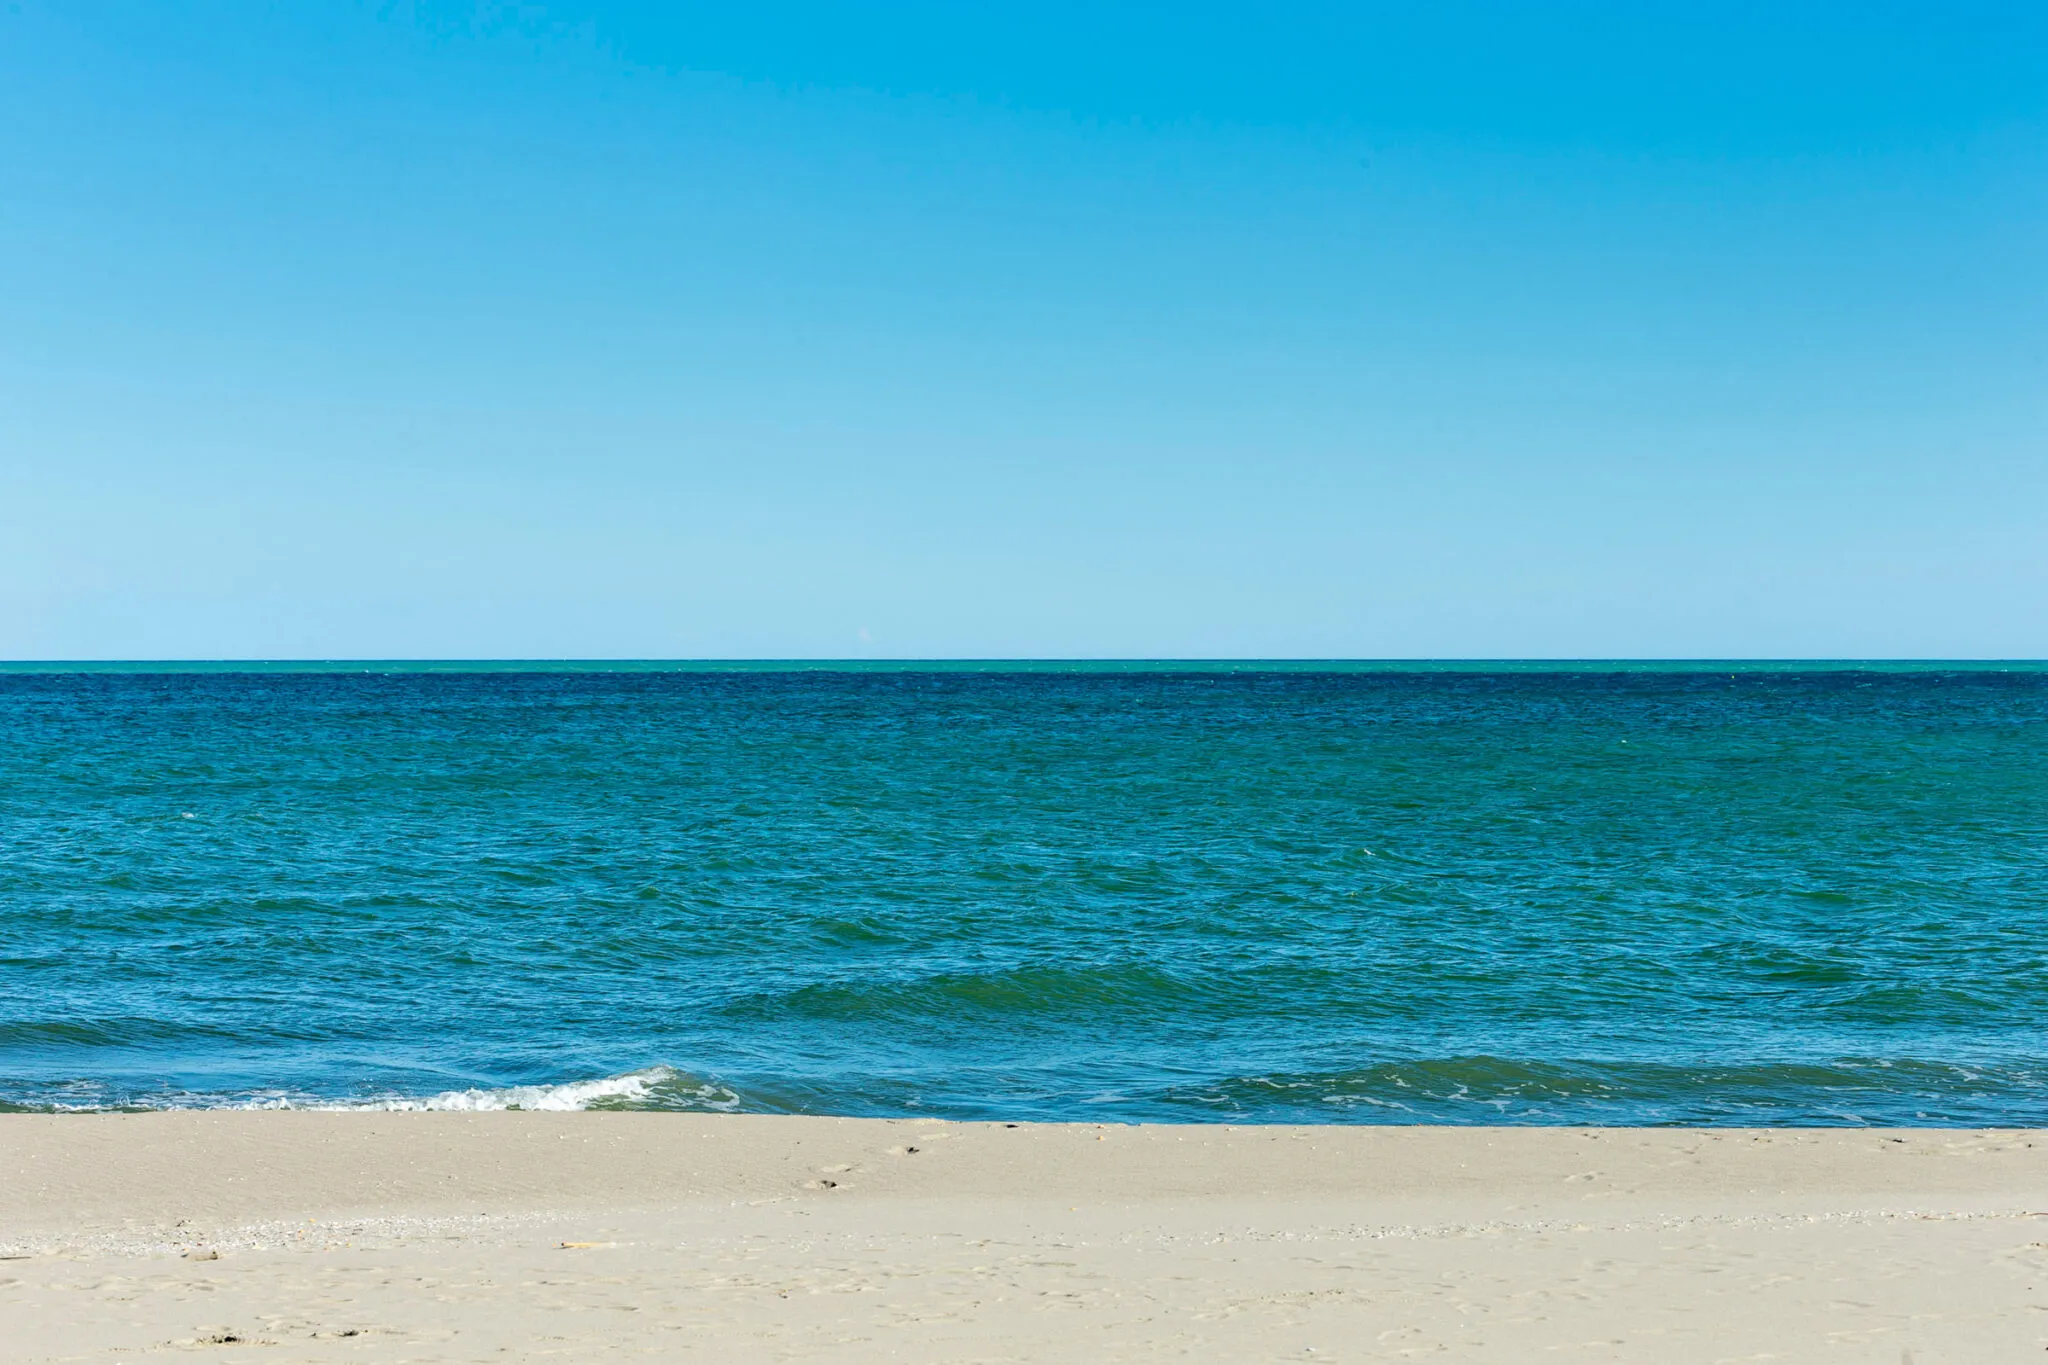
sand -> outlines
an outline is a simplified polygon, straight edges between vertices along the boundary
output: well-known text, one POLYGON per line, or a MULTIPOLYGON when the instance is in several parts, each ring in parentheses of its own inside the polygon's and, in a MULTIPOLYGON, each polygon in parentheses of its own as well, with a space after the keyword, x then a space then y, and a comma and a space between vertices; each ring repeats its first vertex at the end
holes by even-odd
POLYGON ((731 1361, 1843 1361, 1885 1365, 2048 1360, 2048 1133, 1869 1130, 1762 1131, 1029 1125, 641 1114, 241 1113, 0 1117, 0 1342, 5 1361, 123 1360, 189 1353, 224 1362, 597 1360, 628 1356, 731 1361))

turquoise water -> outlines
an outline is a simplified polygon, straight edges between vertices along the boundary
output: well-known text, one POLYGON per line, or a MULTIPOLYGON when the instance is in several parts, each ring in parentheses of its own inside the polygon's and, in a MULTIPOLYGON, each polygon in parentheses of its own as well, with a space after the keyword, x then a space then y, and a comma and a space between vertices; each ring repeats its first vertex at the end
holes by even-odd
POLYGON ((660 1107, 1009 1118, 1363 1122, 2048 1124, 2048 674, 2031 665, 1123 665, 750 667, 343 665, 14 665, 0 677, 0 1105, 30 1108, 239 1104, 660 1107))

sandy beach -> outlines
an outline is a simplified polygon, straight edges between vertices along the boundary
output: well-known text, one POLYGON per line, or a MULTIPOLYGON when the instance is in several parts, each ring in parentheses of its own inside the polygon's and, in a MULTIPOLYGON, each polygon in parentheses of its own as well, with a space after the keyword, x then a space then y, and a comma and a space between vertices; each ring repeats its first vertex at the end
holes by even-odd
POLYGON ((2048 1135, 2022 1131, 1522 1129, 1040 1125, 642 1114, 188 1112, 0 1118, 0 1355, 18 1361, 110 1360, 184 1351, 223 1361, 464 1361, 640 1355, 746 1361, 1302 1360, 1975 1362, 2040 1359, 2048 1340, 2048 1135))

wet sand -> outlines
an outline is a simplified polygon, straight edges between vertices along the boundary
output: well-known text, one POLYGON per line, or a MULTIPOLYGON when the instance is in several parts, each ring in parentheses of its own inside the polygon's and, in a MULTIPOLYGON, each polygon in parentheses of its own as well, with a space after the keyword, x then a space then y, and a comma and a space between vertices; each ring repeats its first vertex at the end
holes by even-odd
POLYGON ((234 1113, 0 1116, 0 1349, 4 1361, 112 1360, 195 1352, 218 1362, 576 1360, 624 1356, 743 1361, 1855 1361, 1884 1365, 2048 1359, 2048 1132, 1933 1130, 1683 1130, 1024 1125, 648 1114, 234 1113))

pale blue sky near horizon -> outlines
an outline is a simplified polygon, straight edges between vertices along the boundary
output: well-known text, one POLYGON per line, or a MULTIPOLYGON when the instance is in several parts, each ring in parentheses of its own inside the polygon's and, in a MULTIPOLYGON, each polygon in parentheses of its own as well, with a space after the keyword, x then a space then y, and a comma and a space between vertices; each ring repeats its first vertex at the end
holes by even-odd
POLYGON ((0 658, 1093 657, 2044 657, 2048 629, 2048 9, 2011 3, 948 4, 304 3, 0 0, 0 658))

